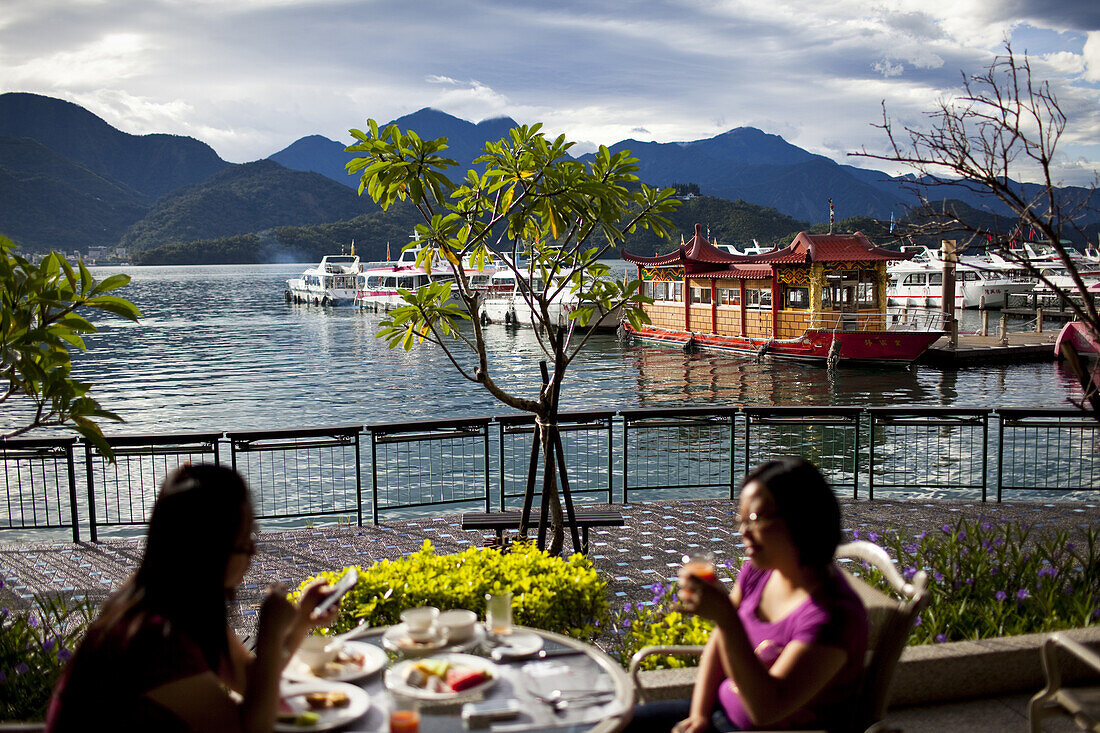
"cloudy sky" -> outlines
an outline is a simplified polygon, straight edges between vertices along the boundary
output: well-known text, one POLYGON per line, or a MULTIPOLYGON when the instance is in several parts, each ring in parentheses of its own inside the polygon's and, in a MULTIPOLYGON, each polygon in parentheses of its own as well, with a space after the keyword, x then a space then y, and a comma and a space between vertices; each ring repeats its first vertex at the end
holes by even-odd
POLYGON ((538 0, 0 0, 0 91, 28 91, 74 101, 129 133, 167 132, 198 137, 232 163, 266 157, 310 133, 346 142, 348 129, 372 117, 382 122, 429 105, 470 121, 506 115, 526 124, 538 121, 587 147, 630 139, 665 142, 704 139, 738 126, 754 126, 841 162, 880 168, 884 165, 845 156, 856 149, 882 150, 886 139, 870 125, 880 120, 883 99, 895 123, 920 125, 937 101, 957 93, 962 72, 983 71, 1008 38, 1017 52, 1028 51, 1036 75, 1050 81, 1070 119, 1062 145, 1061 171, 1064 183, 1087 183, 1100 168, 1100 0, 538 0))

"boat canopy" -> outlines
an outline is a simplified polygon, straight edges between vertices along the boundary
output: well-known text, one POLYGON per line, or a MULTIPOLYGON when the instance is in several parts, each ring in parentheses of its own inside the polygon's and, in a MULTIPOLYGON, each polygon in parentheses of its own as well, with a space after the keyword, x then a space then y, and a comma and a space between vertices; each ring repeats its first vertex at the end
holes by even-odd
POLYGON ((875 246, 861 231, 854 234, 809 234, 801 231, 790 244, 784 248, 762 253, 745 255, 734 254, 714 246, 703 236, 701 224, 696 224, 694 237, 671 253, 650 257, 635 255, 625 250, 621 254, 624 260, 644 267, 683 266, 686 274, 739 279, 766 277, 770 274, 770 266, 780 264, 807 264, 827 261, 866 262, 909 260, 915 256, 916 252, 899 252, 875 246))

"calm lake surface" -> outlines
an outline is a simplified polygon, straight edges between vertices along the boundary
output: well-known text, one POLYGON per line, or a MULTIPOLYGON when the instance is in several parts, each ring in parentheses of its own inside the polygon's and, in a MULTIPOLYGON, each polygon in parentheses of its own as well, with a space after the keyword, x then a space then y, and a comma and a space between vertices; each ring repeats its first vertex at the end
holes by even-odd
MULTIPOLYGON (((126 425, 105 424, 108 433, 267 429, 397 421, 497 414, 508 411, 478 386, 462 379, 439 350, 425 345, 410 352, 390 349, 374 335, 381 316, 348 308, 332 309, 286 304, 284 282, 307 265, 93 268, 97 278, 122 270, 134 278, 119 294, 137 303, 144 315, 139 324, 99 316, 100 333, 88 337, 89 351, 76 357, 75 373, 92 383, 99 402, 125 419, 126 425)), ((707 353, 689 356, 676 349, 621 343, 611 335, 595 337, 571 366, 563 390, 564 409, 608 409, 658 406, 752 404, 777 405, 901 405, 1015 407, 1067 405, 1081 393, 1068 370, 1056 363, 982 367, 949 372, 920 365, 908 368, 841 368, 832 373, 822 367, 707 353)), ((537 392, 540 351, 532 330, 491 327, 494 378, 509 388, 532 396, 537 392)), ((977 328, 977 314, 969 311, 963 330, 977 328)), ((0 420, 11 425, 16 410, 0 420)))

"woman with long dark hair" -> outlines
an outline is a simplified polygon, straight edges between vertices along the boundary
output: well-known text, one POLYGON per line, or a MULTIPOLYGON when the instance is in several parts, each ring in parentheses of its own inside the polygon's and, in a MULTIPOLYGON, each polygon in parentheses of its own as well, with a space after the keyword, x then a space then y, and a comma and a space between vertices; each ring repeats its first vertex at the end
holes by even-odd
POLYGON ((315 607, 329 593, 322 582, 309 587, 297 607, 285 598, 285 589, 271 589, 260 608, 255 655, 247 651, 228 625, 227 606, 237 585, 243 580, 255 551, 252 509, 247 487, 237 472, 215 465, 184 465, 167 477, 156 500, 149 524, 146 546, 139 568, 102 608, 60 682, 47 717, 47 731, 98 729, 176 731, 271 731, 277 714, 279 678, 284 666, 312 625, 326 625, 335 618, 336 607, 317 619, 310 618, 315 607))
POLYGON ((749 473, 741 484, 739 523, 746 559, 731 593, 716 581, 693 574, 689 565, 681 572, 679 600, 681 608, 716 623, 703 652, 691 700, 655 703, 637 708, 631 730, 685 733, 745 730, 764 727, 790 729, 810 728, 843 729, 861 679, 868 632, 866 613, 858 596, 832 562, 841 534, 840 507, 830 487, 817 468, 803 459, 790 458, 766 462, 749 473))

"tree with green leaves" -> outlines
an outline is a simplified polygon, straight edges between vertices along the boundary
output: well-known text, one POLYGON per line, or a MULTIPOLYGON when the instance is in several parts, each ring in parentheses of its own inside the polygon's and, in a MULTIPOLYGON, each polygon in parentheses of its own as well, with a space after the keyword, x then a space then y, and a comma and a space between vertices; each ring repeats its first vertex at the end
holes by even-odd
MULTIPOLYGON (((445 172, 458 163, 445 157, 447 138, 427 140, 393 125, 383 129, 370 119, 368 131, 350 130, 356 141, 346 151, 360 154, 346 164, 350 174, 360 174, 359 193, 367 192, 384 210, 398 201, 411 201, 424 221, 416 227, 424 245, 417 263, 429 263, 435 256, 451 264, 457 284, 437 283, 401 293, 406 305, 391 310, 376 335, 407 350, 424 341, 439 347, 462 377, 483 387, 502 403, 535 416, 536 430, 520 535, 526 532, 527 509, 533 500, 537 450, 541 452, 543 521, 549 516, 552 535, 548 548, 554 554, 562 549, 565 524, 557 477, 565 478, 557 426, 561 389, 568 366, 591 337, 602 315, 618 310, 634 325, 649 321, 640 306, 649 300, 640 292, 638 282, 616 282, 600 259, 630 234, 644 227, 667 237, 671 225, 664 215, 677 207, 673 189, 659 190, 638 182, 636 160, 626 151, 613 153, 603 146, 586 162, 571 158, 564 135, 550 140, 541 131, 541 124, 517 127, 499 141, 489 143, 462 180, 454 183, 445 172), (518 293, 532 313, 531 318, 543 354, 541 387, 536 396, 523 396, 502 383, 494 368, 479 317, 483 295, 471 285, 468 268, 480 268, 497 254, 516 277, 518 293), (552 305, 566 295, 578 304, 563 326, 552 315, 552 305)), ((539 545, 545 545, 544 524, 540 524, 539 545)))
POLYGON ((109 293, 129 283, 129 275, 114 274, 98 282, 81 261, 75 269, 61 254, 50 252, 37 266, 20 256, 11 240, 0 235, 0 376, 4 390, 0 394, 0 405, 27 406, 27 417, 0 431, 0 439, 15 437, 41 427, 65 426, 75 430, 107 456, 113 455, 96 420, 105 419, 121 421, 119 416, 105 409, 89 395, 91 385, 73 378, 69 348, 87 350, 82 334, 96 333, 97 329, 84 315, 91 310, 108 312, 136 322, 141 312, 130 301, 109 293))

